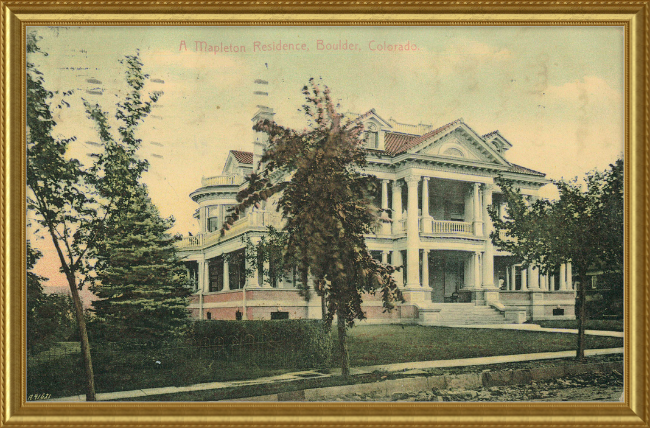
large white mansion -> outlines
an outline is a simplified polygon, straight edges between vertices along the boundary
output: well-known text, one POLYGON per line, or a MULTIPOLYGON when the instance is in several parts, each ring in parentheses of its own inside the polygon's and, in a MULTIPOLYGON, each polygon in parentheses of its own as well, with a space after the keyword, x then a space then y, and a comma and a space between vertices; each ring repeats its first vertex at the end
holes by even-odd
MULTIPOLYGON (((391 219, 365 239, 373 255, 384 262, 405 268, 395 276, 406 300, 390 313, 383 312, 380 296, 364 296, 364 307, 368 322, 387 323, 417 323, 434 325, 520 323, 529 320, 574 318, 575 295, 570 264, 561 266, 553 275, 543 275, 534 267, 522 268, 509 254, 496 250, 489 237, 492 226, 486 207, 496 204, 504 216, 505 208, 494 178, 500 175, 515 181, 524 195, 536 199, 540 188, 549 182, 544 174, 510 163, 506 158, 506 152, 512 145, 497 130, 481 136, 460 119, 437 128, 425 124, 411 125, 381 118, 374 109, 355 118, 363 122, 368 153, 368 165, 364 171, 381 179, 381 194, 376 203, 391 211, 391 219)), ((270 281, 253 268, 253 276, 245 276, 244 236, 255 242, 267 233, 267 226, 280 224, 282 218, 269 204, 267 209, 249 209, 222 238, 220 230, 228 208, 236 204, 236 193, 245 186, 244 177, 257 167, 267 139, 265 134, 257 134, 253 152, 230 151, 221 175, 202 179, 201 187, 189 195, 199 207, 195 215, 200 224, 200 234, 184 239, 178 246, 193 279, 195 291, 190 307, 193 317, 200 319, 252 319, 321 318, 320 298, 313 298, 307 303, 298 293, 291 277, 280 281, 270 281)), ((261 109, 252 120, 274 117, 271 109, 261 109)))

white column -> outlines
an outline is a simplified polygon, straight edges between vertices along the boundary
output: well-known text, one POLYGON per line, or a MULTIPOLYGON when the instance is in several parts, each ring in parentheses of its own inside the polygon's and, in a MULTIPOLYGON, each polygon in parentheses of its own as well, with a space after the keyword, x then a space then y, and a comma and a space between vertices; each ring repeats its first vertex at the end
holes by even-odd
POLYGON ((268 260, 263 261, 263 275, 261 279, 262 279, 262 287, 267 288, 271 288, 272 286, 270 274, 270 265, 268 260), (264 271, 266 274, 266 279, 264 276, 264 271))
POLYGON ((225 258, 224 257, 223 276, 223 290, 226 291, 230 289, 229 284, 229 261, 225 258))
POLYGON ((527 274, 529 282, 529 288, 536 290, 540 289, 539 282, 539 271, 537 267, 532 265, 528 267, 528 274, 527 274))
MULTIPOLYGON (((382 186, 381 190, 382 196, 381 207, 383 211, 381 215, 381 219, 387 219, 388 214, 386 210, 388 209, 388 184, 389 180, 384 179, 382 182, 382 186)), ((389 223, 382 222, 380 227, 382 234, 390 234, 391 227, 389 223)))
POLYGON ((570 262, 566 264, 567 276, 567 288, 570 290, 574 290, 574 286, 572 278, 572 265, 570 262))
POLYGON ((388 262, 388 251, 384 250, 383 252, 382 250, 382 262, 385 266, 388 262))
POLYGON ((505 274, 506 290, 511 291, 510 272, 510 268, 511 267, 507 266, 505 268, 505 274))
POLYGON ((248 269, 252 270, 252 275, 251 277, 247 277, 246 282, 247 289, 249 287, 255 287, 255 288, 259 287, 259 269, 257 263, 253 263, 252 266, 248 259, 246 259, 247 266, 247 270, 248 269))
POLYGON ((474 288, 480 288, 480 276, 481 272, 480 271, 479 252, 474 252, 473 255, 473 267, 472 265, 473 270, 474 284, 473 283, 474 288))
POLYGON ((511 267, 511 286, 513 291, 517 290, 516 289, 516 267, 517 266, 513 265, 511 267))
POLYGON ((566 276, 566 265, 561 263, 560 268, 559 280, 560 282, 560 290, 565 290, 567 289, 566 276))
POLYGON ((474 234, 477 236, 483 236, 483 227, 481 219, 481 213, 480 198, 479 189, 480 183, 473 183, 473 216, 474 234))
POLYGON ((430 288, 429 279, 429 252, 428 248, 423 250, 422 273, 422 287, 426 288, 430 288))
POLYGON ((419 176, 410 176, 406 178, 408 189, 407 214, 407 282, 406 287, 420 287, 419 274, 419 248, 418 207, 418 200, 417 195, 419 176))
POLYGON ((543 274, 540 274, 540 288, 543 290, 548 291, 548 279, 547 275, 543 274))
POLYGON ((207 259, 205 260, 204 269, 204 287, 203 289, 204 293, 208 293, 210 290, 210 286, 209 265, 209 260, 207 259))
POLYGON ((492 288, 495 286, 494 281, 494 247, 489 235, 493 228, 492 223, 489 219, 489 216, 487 212, 487 206, 492 203, 492 185, 486 185, 484 189, 483 205, 483 215, 485 227, 485 236, 486 236, 484 257, 483 262, 483 288, 492 288))
POLYGON ((202 233, 206 233, 207 231, 207 214, 208 208, 204 206, 199 208, 199 215, 200 229, 202 233))
POLYGON ((527 272, 522 265, 521 272, 521 290, 523 291, 528 290, 527 272))
POLYGON ((429 177, 423 177, 422 188, 422 231, 425 233, 432 233, 432 227, 431 218, 429 212, 429 177))
MULTIPOLYGON (((402 254, 400 250, 393 251, 392 262, 393 266, 398 267, 403 265, 402 254)), ((404 283, 403 279, 404 277, 404 269, 399 270, 394 273, 394 278, 398 287, 403 287, 404 283)))
POLYGON ((205 275, 207 262, 204 260, 199 260, 198 263, 198 268, 197 272, 198 276, 198 282, 197 287, 199 292, 201 293, 205 292, 206 288, 206 279, 205 275))
POLYGON ((549 286, 550 290, 555 291, 555 275, 551 273, 549 275, 549 286))
POLYGON ((389 180, 385 179, 384 179, 380 182, 382 182, 382 187, 381 191, 382 195, 381 208, 384 209, 388 209, 388 184, 389 180))
POLYGON ((400 233, 402 232, 400 228, 401 227, 400 223, 402 218, 402 197, 401 184, 396 179, 393 183, 392 206, 393 234, 400 233))

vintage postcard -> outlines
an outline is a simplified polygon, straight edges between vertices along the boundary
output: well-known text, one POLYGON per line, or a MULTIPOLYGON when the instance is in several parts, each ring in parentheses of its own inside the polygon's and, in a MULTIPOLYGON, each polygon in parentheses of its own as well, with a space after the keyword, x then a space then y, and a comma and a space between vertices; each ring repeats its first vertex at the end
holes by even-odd
POLYGON ((271 402, 418 403, 420 411, 453 403, 529 403, 621 406, 626 400, 628 263, 625 258, 629 172, 628 59, 629 33, 625 25, 381 25, 358 26, 206 25, 160 26, 26 25, 24 29, 26 194, 26 295, 25 404, 50 406, 91 401, 237 404, 271 402))

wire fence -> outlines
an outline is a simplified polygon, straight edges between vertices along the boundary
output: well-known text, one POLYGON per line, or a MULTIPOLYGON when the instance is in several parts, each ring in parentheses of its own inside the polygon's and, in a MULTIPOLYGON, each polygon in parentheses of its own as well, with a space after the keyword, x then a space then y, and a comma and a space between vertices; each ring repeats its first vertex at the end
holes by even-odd
MULTIPOLYGON (((119 366, 127 366, 131 369, 174 367, 190 362, 201 360, 250 364, 266 368, 290 368, 302 366, 305 357, 302 349, 287 340, 274 340, 264 335, 258 336, 248 335, 207 338, 200 340, 167 341, 157 342, 113 342, 91 345, 91 353, 96 371, 112 370, 119 366)), ((28 357, 28 366, 57 364, 63 361, 80 361, 81 355, 78 342, 61 343, 47 350, 28 357)))
POLYGON ((273 340, 264 335, 256 337, 249 334, 241 336, 215 337, 210 339, 194 340, 187 340, 180 342, 114 343, 103 344, 93 352, 93 358, 103 365, 108 366, 128 364, 133 368, 144 368, 153 366, 154 368, 177 367, 188 362, 207 361, 227 362, 242 364, 253 364, 258 367, 271 368, 289 368, 300 366, 302 353, 295 344, 288 341, 273 340))

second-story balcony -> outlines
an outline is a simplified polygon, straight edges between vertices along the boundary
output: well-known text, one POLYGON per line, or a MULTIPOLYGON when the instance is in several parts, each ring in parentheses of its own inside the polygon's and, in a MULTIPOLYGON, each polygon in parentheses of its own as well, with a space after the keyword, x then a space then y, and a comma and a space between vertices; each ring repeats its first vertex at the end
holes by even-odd
POLYGON ((177 248, 182 251, 201 249, 213 245, 222 239, 230 238, 250 230, 254 230, 265 229, 270 226, 274 226, 278 229, 282 227, 282 218, 280 214, 276 212, 264 211, 254 211, 234 222, 222 237, 220 229, 211 232, 185 237, 177 244, 177 248))
POLYGON ((203 177, 201 180, 202 187, 214 186, 237 185, 241 185, 244 181, 244 176, 240 175, 234 175, 223 175, 208 177, 203 177))
MULTIPOLYGON (((428 218, 418 217, 418 229, 421 234, 436 234, 447 235, 451 234, 466 235, 474 235, 474 228, 471 222, 454 221, 444 220, 436 220, 432 218, 428 218)), ((395 225, 396 227, 392 234, 399 234, 406 233, 408 218, 405 218, 398 221, 395 225)))

